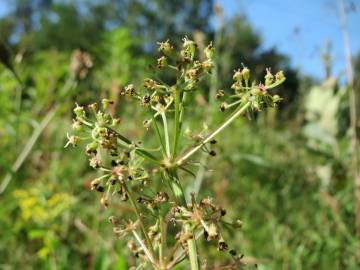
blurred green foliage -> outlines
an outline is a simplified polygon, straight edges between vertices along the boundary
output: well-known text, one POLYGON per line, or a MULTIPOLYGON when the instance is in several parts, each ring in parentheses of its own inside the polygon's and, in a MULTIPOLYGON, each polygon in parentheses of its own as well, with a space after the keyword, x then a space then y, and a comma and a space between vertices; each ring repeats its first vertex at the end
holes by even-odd
MULTIPOLYGON (((220 36, 218 51, 219 80, 216 87, 227 89, 230 82, 224 81, 241 62, 248 63, 260 78, 268 66, 285 69, 288 79, 280 93, 285 99, 280 111, 271 110, 249 121, 245 119, 237 121, 219 140, 217 152, 222 156, 209 161, 201 189, 201 195, 215 194, 215 200, 224 204, 230 216, 239 217, 245 222, 242 232, 236 235, 228 235, 237 250, 245 254, 247 261, 259 263, 259 269, 356 269, 352 183, 347 170, 349 162, 347 89, 340 87, 335 78, 309 87, 308 78, 301 78, 289 66, 288 59, 274 49, 260 51, 261 38, 241 16, 224 21, 223 27, 215 33, 211 25, 212 1, 203 0, 169 1, 159 0, 145 1, 85 1, 77 5, 67 1, 54 1, 49 0, 25 1, 6 1, 13 8, 11 14, 0 19, 1 39, 13 53, 11 58, 21 83, 5 65, 0 65, 0 180, 8 173, 33 132, 48 112, 58 104, 56 114, 40 136, 25 162, 13 176, 9 186, 0 196, 0 269, 128 269, 136 259, 123 248, 125 244, 115 239, 107 222, 110 212, 129 211, 123 205, 104 211, 89 190, 89 182, 95 174, 84 162, 80 150, 74 149, 70 154, 63 151, 74 102, 87 103, 109 97, 115 100, 118 112, 129 130, 140 137, 145 134, 139 127, 143 121, 141 113, 119 97, 120 87, 129 82, 139 84, 148 72, 149 59, 156 51, 150 44, 169 38, 176 41, 185 34, 191 35, 195 29, 200 31, 207 41, 220 36), (91 53, 94 65, 84 80, 76 80, 76 88, 64 94, 63 90, 71 75, 69 69, 71 51, 78 48, 91 53)), ((192 127, 199 127, 198 118, 207 111, 207 90, 211 83, 205 81, 203 95, 194 101, 192 127)), ((223 260, 215 248, 203 246, 201 251, 210 253, 214 264, 223 260)), ((360 57, 356 57, 356 69, 360 74, 360 57)), ((221 114, 215 113, 213 121, 218 122, 221 114)), ((189 178, 188 185, 192 186, 194 180, 189 178)))

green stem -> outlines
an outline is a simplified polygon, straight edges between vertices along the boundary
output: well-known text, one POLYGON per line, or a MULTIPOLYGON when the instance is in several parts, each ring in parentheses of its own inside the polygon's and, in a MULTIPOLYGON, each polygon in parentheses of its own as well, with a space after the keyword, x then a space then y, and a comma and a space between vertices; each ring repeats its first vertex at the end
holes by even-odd
POLYGON ((192 235, 191 239, 187 240, 188 247, 189 257, 190 262, 191 270, 199 270, 199 266, 197 252, 196 242, 195 237, 191 229, 190 223, 185 225, 185 230, 189 230, 187 231, 192 234, 192 235))
MULTIPOLYGON (((186 224, 184 230, 189 233, 193 236, 191 238, 187 240, 188 248, 189 258, 191 269, 192 270, 197 270, 201 269, 199 267, 197 250, 195 237, 191 228, 190 224, 186 224)), ((187 204, 183 190, 178 177, 176 171, 167 175, 167 177, 170 182, 171 187, 176 199, 177 203, 182 206, 187 207, 187 204)))
POLYGON ((251 104, 252 103, 248 102, 243 105, 238 107, 238 109, 221 125, 203 140, 202 142, 191 149, 182 156, 178 158, 176 164, 179 165, 183 164, 183 162, 196 152, 207 143, 209 143, 213 138, 230 124, 239 116, 243 113, 250 107, 251 104))
POLYGON ((152 125, 154 129, 157 136, 158 140, 161 145, 162 153, 164 157, 166 155, 166 151, 165 146, 162 139, 158 125, 157 125, 155 117, 152 114, 152 125))
POLYGON ((174 138, 172 152, 172 158, 174 158, 175 157, 177 148, 178 140, 180 133, 180 120, 179 122, 180 114, 180 90, 176 88, 175 89, 175 121, 174 126, 175 126, 174 130, 175 130, 174 134, 174 138))
POLYGON ((142 248, 145 254, 148 258, 151 263, 155 266, 157 265, 153 257, 153 256, 149 250, 143 242, 139 235, 137 234, 135 230, 132 230, 132 232, 135 238, 138 242, 139 244, 142 248))
POLYGON ((166 263, 165 256, 166 238, 165 230, 164 225, 164 220, 162 215, 160 212, 159 216, 160 234, 160 240, 159 253, 160 267, 163 268, 165 267, 166 263))
POLYGON ((171 155, 170 150, 169 134, 168 129, 166 115, 163 111, 161 114, 161 116, 163 121, 164 131, 165 142, 166 150, 167 157, 170 158, 171 155))
POLYGON ((187 96, 187 92, 185 91, 184 91, 182 99, 180 106, 180 110, 179 123, 179 130, 181 130, 183 119, 184 111, 184 107, 183 105, 186 101, 187 96))
POLYGON ((143 220, 141 216, 138 208, 134 200, 129 188, 127 186, 125 182, 124 181, 123 185, 128 196, 131 204, 134 209, 135 212, 138 220, 139 220, 140 227, 145 239, 147 245, 150 251, 152 257, 154 258, 154 249, 151 241, 147 233, 144 225, 143 220))

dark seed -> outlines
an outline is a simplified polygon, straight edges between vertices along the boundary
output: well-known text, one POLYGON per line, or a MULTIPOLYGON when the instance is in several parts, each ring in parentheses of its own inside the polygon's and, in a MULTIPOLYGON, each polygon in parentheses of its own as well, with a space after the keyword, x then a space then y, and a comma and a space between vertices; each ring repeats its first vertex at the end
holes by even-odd
POLYGON ((216 156, 216 152, 213 150, 212 150, 208 153, 212 156, 216 156))
POLYGON ((231 250, 229 251, 230 255, 235 256, 236 256, 237 252, 235 250, 231 250))
POLYGON ((114 178, 110 179, 109 181, 111 185, 115 185, 116 183, 116 179, 114 178))
POLYGON ((99 185, 99 186, 96 187, 96 190, 99 192, 104 192, 104 187, 99 185))
POLYGON ((228 245, 223 241, 221 241, 218 243, 218 247, 219 251, 223 251, 227 249, 228 249, 228 245))

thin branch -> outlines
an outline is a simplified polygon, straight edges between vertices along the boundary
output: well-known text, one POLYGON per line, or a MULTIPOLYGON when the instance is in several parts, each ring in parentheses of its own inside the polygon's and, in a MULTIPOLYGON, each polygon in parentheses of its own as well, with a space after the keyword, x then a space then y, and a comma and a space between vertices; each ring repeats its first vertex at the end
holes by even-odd
POLYGON ((250 102, 248 102, 238 108, 227 120, 214 131, 208 136, 199 144, 194 147, 187 152, 176 161, 177 165, 181 165, 187 159, 200 149, 204 145, 209 142, 219 133, 235 120, 236 118, 242 114, 249 108, 250 104, 250 102))

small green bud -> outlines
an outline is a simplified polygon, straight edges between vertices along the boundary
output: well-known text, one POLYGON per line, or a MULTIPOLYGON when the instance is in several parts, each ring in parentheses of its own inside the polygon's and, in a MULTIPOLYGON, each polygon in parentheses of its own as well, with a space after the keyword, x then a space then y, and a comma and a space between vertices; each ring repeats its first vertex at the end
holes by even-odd
POLYGON ((280 71, 278 71, 275 76, 276 81, 281 81, 285 79, 285 76, 282 70, 280 71))
POLYGON ((191 130, 189 130, 191 129, 187 127, 184 132, 184 137, 185 137, 189 139, 191 139, 193 136, 193 134, 191 130))
POLYGON ((167 55, 171 53, 173 49, 173 47, 169 42, 169 40, 164 41, 166 42, 158 42, 159 47, 158 50, 163 53, 167 55))
POLYGON ((265 86, 268 86, 272 84, 274 80, 274 77, 270 70, 271 69, 266 69, 267 73, 264 78, 265 78, 265 86))
POLYGON ((93 103, 87 106, 93 111, 96 112, 98 107, 97 103, 93 103))
POLYGON ((135 88, 133 84, 130 84, 126 86, 125 89, 125 95, 130 96, 134 96, 135 94, 135 88))
POLYGON ((77 103, 76 106, 73 111, 74 111, 74 112, 76 116, 77 117, 81 118, 85 118, 86 114, 84 108, 85 107, 79 106, 77 103))
POLYGON ((167 60, 165 56, 163 56, 157 59, 157 67, 160 69, 164 68, 167 64, 167 60))
POLYGON ((213 61, 210 59, 207 60, 202 63, 202 67, 206 72, 211 73, 212 69, 213 69, 214 65, 213 61))
POLYGON ((276 95, 272 96, 272 101, 275 103, 277 103, 281 101, 282 99, 279 95, 276 95))
POLYGON ((232 222, 232 226, 236 228, 241 228, 243 226, 243 222, 240 220, 238 219, 232 222))
POLYGON ((107 197, 103 197, 100 199, 100 203, 106 208, 108 207, 109 203, 109 201, 107 197))
POLYGON ((196 47, 196 43, 193 41, 187 38, 189 37, 185 36, 183 39, 183 48, 187 50, 194 51, 195 51, 196 47))
POLYGON ((205 55, 207 58, 212 60, 214 58, 215 50, 215 49, 212 42, 210 42, 210 43, 204 50, 205 55))
POLYGON ((233 80, 240 82, 241 82, 242 78, 242 73, 240 69, 234 71, 233 80))
POLYGON ((98 111, 98 113, 96 115, 97 122, 100 127, 110 124, 111 124, 112 120, 111 115, 107 113, 104 113, 100 111, 98 111))
POLYGON ((83 130, 83 124, 79 121, 75 120, 72 125, 72 129, 77 132, 79 132, 83 130))
POLYGON ((107 109, 110 104, 114 104, 114 101, 107 99, 102 99, 102 105, 105 110, 107 109))
POLYGON ((245 66, 242 70, 241 74, 245 81, 248 81, 250 78, 250 70, 246 67, 245 66))
POLYGON ((73 147, 77 146, 80 140, 81 139, 77 136, 73 135, 70 136, 68 133, 67 135, 68 141, 65 145, 64 148, 69 147, 67 146, 72 145, 73 147))
POLYGON ((184 37, 183 40, 183 46, 185 53, 183 53, 183 56, 187 57, 192 59, 194 57, 196 48, 197 47, 195 42, 191 40, 190 40, 186 37, 184 37))
POLYGON ((233 83, 231 87, 233 89, 236 91, 240 91, 242 89, 242 85, 241 81, 237 81, 233 83))
POLYGON ((114 118, 113 117, 111 126, 116 126, 120 124, 121 122, 121 118, 114 118))

